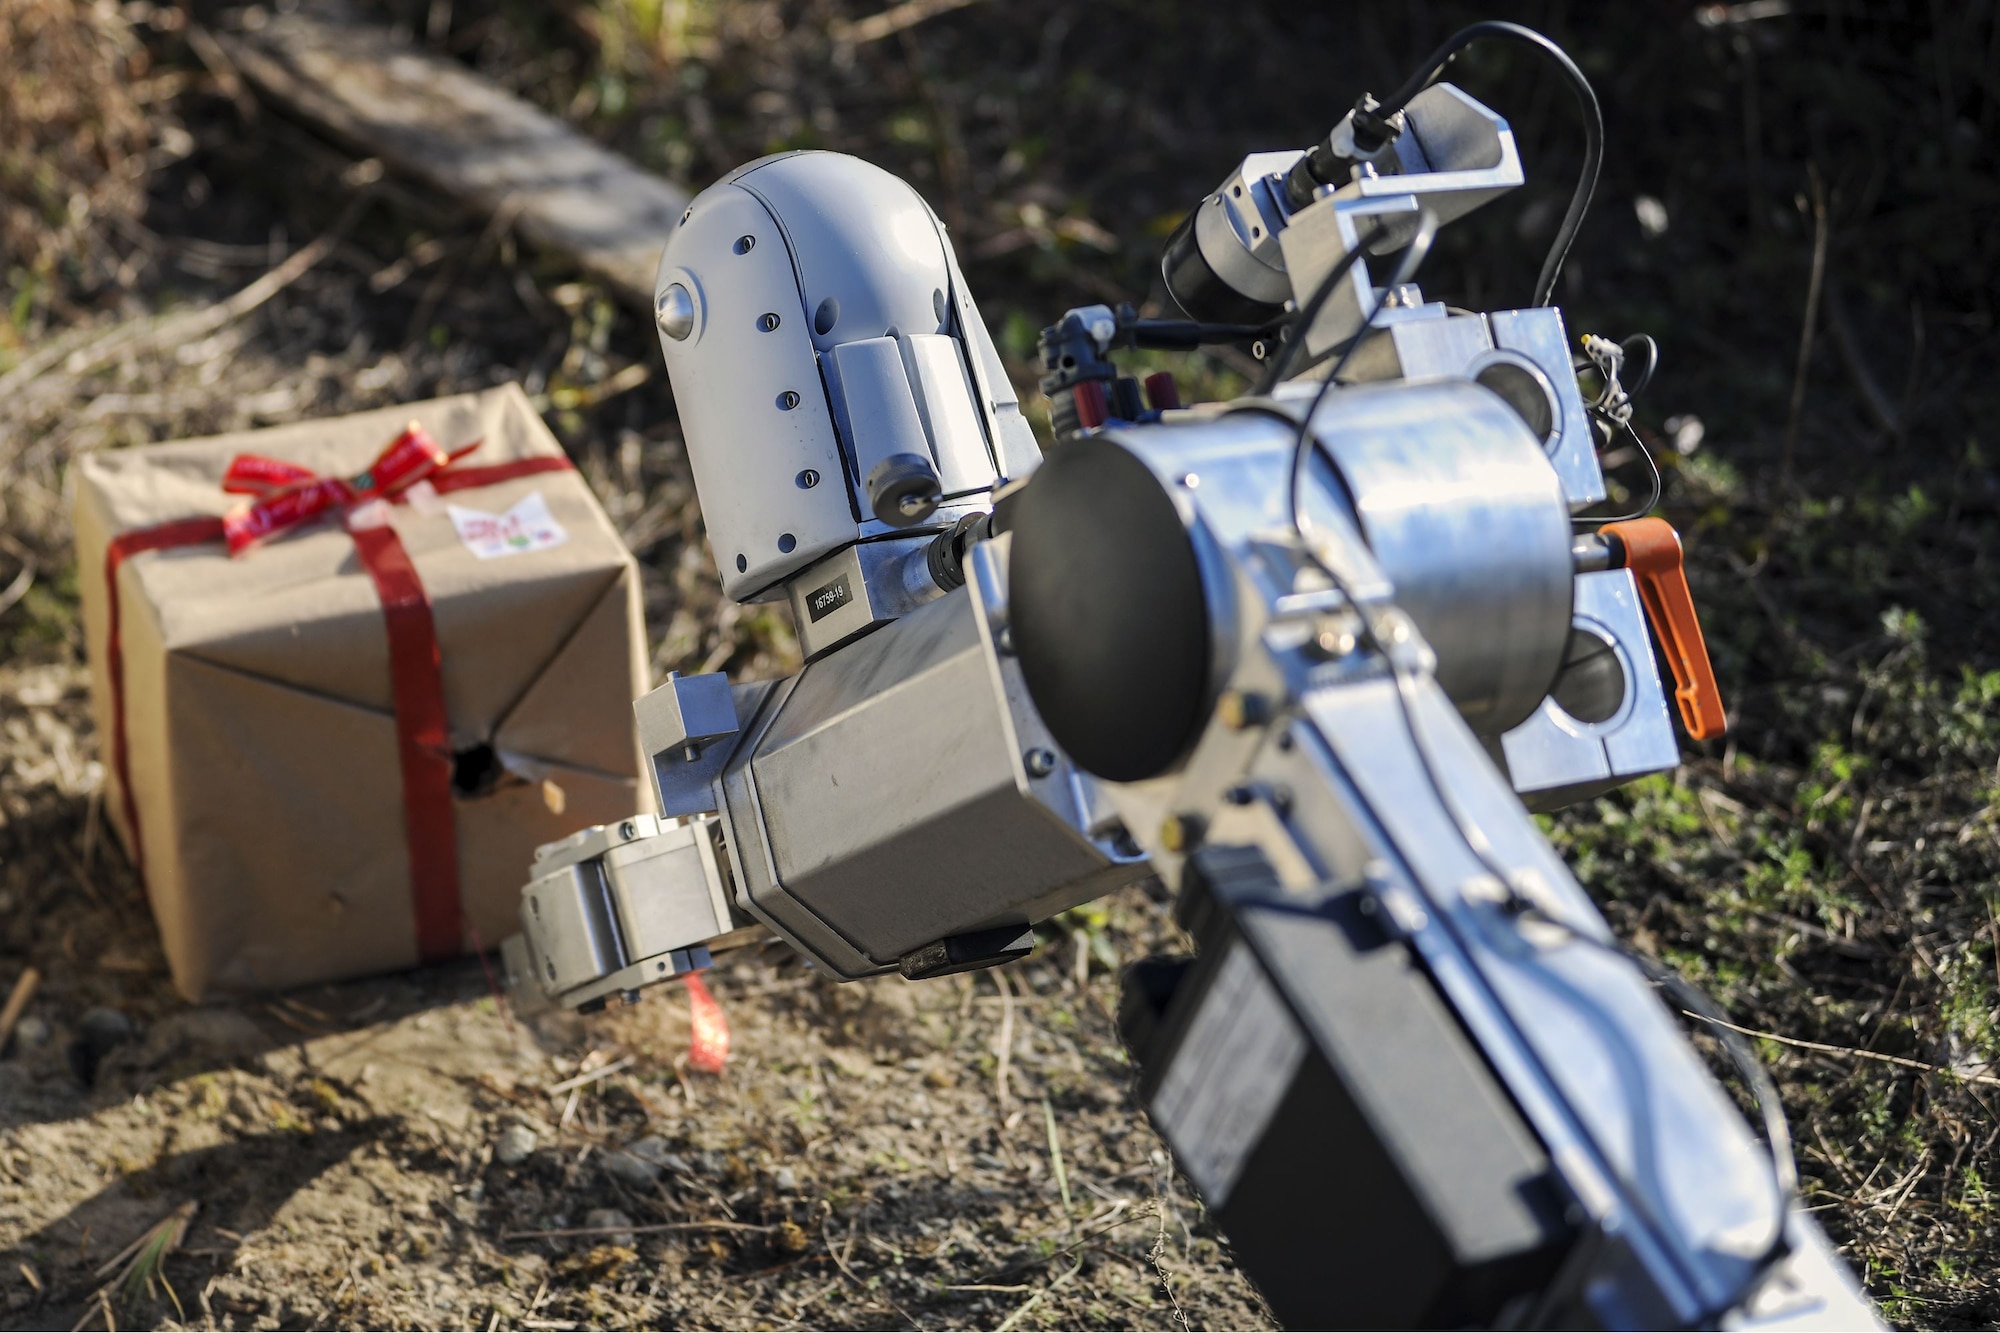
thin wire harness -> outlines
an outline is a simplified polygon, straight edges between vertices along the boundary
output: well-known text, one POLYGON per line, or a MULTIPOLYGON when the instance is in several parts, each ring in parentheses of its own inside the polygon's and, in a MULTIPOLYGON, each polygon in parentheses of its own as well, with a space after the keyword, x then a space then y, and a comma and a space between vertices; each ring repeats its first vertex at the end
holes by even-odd
POLYGON ((1396 130, 1387 122, 1403 111, 1411 99, 1435 82, 1458 54, 1478 41, 1492 39, 1512 41, 1535 49, 1555 64, 1572 88, 1582 114, 1585 141, 1583 165, 1570 202, 1538 275, 1532 305, 1549 305, 1568 254, 1593 197, 1602 170, 1604 129, 1601 107, 1589 81, 1571 57, 1547 36, 1517 23, 1489 19, 1461 29, 1432 53, 1412 76, 1387 99, 1370 109, 1355 108, 1356 142, 1365 146, 1367 136, 1384 143, 1396 130))
MULTIPOLYGON (((1419 722, 1414 693, 1421 674, 1400 655, 1388 651, 1369 616, 1361 614, 1359 640, 1390 665, 1401 717, 1427 784, 1475 860, 1507 891, 1506 909, 1519 916, 1531 916, 1557 928, 1573 940, 1605 950, 1625 960, 1673 998, 1683 1011, 1703 1020, 1712 1029, 1749 1092, 1767 1149, 1773 1192, 1772 1236, 1740 1289, 1702 1322, 1716 1323, 1755 1294, 1769 1267, 1787 1253, 1790 1210, 1798 1190, 1792 1137, 1776 1085, 1750 1045, 1729 1023, 1721 1007, 1699 988, 1666 965, 1620 942, 1598 939, 1524 895, 1503 864, 1485 831, 1462 809, 1440 777, 1436 759, 1419 722)), ((1312 423, 1341 374, 1395 293, 1411 280, 1429 253, 1436 231, 1436 218, 1426 210, 1388 288, 1384 290, 1300 417, 1289 477, 1291 522, 1304 553, 1353 605, 1354 598, 1343 578, 1317 555, 1300 497, 1304 465, 1313 447, 1312 423)), ((1623 427, 1630 432, 1628 397, 1623 427)), ((1321 285, 1330 290, 1337 273, 1321 285)), ((1615 365, 1608 385, 1615 388, 1615 365)), ((1655 464, 1655 501, 1659 474, 1655 464)))

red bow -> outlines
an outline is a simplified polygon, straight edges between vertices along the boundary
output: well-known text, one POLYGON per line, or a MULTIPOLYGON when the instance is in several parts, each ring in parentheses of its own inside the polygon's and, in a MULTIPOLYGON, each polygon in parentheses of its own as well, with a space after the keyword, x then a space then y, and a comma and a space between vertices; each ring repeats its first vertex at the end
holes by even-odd
POLYGON ((231 460, 221 484, 225 492, 258 496, 254 502, 234 510, 223 517, 224 534, 230 556, 239 555, 261 540, 310 521, 334 509, 347 509, 374 499, 393 501, 420 482, 436 475, 478 447, 478 441, 452 453, 445 450, 418 424, 413 422, 391 442, 368 468, 351 478, 324 477, 296 464, 253 454, 241 454, 231 460))

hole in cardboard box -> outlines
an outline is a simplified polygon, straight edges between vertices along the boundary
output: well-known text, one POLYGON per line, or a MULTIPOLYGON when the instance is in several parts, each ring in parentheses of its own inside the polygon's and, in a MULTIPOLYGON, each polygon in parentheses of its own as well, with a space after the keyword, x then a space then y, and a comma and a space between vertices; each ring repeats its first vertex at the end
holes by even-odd
POLYGON ((492 745, 481 743, 454 753, 452 783, 455 794, 464 797, 475 797, 490 794, 504 775, 504 768, 492 745))

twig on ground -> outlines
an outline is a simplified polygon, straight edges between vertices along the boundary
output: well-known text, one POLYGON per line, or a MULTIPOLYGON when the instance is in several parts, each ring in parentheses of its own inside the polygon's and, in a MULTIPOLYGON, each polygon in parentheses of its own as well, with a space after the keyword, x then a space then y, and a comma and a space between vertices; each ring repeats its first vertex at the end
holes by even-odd
POLYGON ((838 22, 830 26, 829 33, 836 43, 856 45, 867 44, 896 34, 933 18, 970 5, 977 0, 906 0, 888 9, 859 20, 838 22))
POLYGON ((1780 1045, 1837 1056, 1864 1059, 1927 1073, 1949 1075, 1963 1082, 1988 1086, 2000 1087, 2000 1078, 1992 1075, 1968 1073, 1902 1056, 1790 1037, 1749 1028, 1684 1011, 1686 1017, 1728 1029, 1745 1036, 1772 1041, 1780 1045))
POLYGON ((1046 1096, 1042 1100, 1052 1171, 1058 1185, 1063 1207, 1066 1224, 1073 1225, 1073 1204, 1051 1101, 1046 1096))
POLYGON ((1918 391, 1921 385, 1924 355, 1926 346, 1926 334, 1921 303, 1913 298, 1911 305, 1912 333, 1912 349, 1902 393, 1901 405, 1898 415, 1899 428, 1896 438, 1898 444, 1903 443, 1916 412, 1918 391))
POLYGON ((1780 469, 1780 491, 1789 490, 1797 441, 1804 406, 1807 382, 1824 283, 1829 228, 1828 213, 1823 185, 1816 164, 1808 163, 1814 221, 1814 242, 1808 291, 1780 469))
POLYGON ((1014 1026, 1014 1014, 1012 988, 1004 973, 997 969, 991 973, 999 990, 1002 1004, 1002 1016, 997 1042, 995 1080, 997 1101, 1000 1112, 1004 1115, 1011 1102, 1010 1076, 1014 1026))
POLYGON ((93 1275, 104 1282, 95 1294, 110 1327, 111 1311, 109 1292, 115 1286, 122 1286, 127 1296, 133 1296, 141 1286, 150 1289, 156 1277, 166 1290, 181 1318, 186 1319, 178 1297, 160 1269, 163 1261, 178 1248, 199 1205, 197 1201, 189 1200, 179 1205, 97 1269, 93 1275))
POLYGON ((33 585, 37 572, 37 564, 32 553, 9 540, 6 547, 20 562, 21 568, 15 577, 4 590, 0 590, 0 614, 4 614, 22 599, 33 585))
MULTIPOLYGON (((851 1222, 845 1247, 837 1251, 833 1245, 826 1226, 831 1219, 830 1210, 821 1220, 822 1241, 843 1278, 864 1294, 871 1294, 867 1286, 851 1267, 849 1262, 860 1221, 859 1215, 851 1222)), ((889 1302, 889 1308, 901 1317, 914 1329, 921 1329, 921 1324, 907 1311, 884 1294, 880 1298, 889 1302)))
POLYGON ((1898 408, 1874 374, 1860 345, 1859 339, 1837 284, 1826 286, 1824 297, 1828 326, 1842 360, 1868 413, 1883 431, 1893 437, 1901 438, 1904 428, 1898 408))
POLYGON ((1006 1333, 1011 1329, 1050 1293, 1071 1281, 1080 1271, 1083 1265, 1083 1255, 1079 1253, 1071 1269, 1039 1290, 1013 1312, 1007 1319, 997 1326, 996 1333, 1006 1333))
POLYGON ((28 966, 23 971, 13 987, 4 1007, 0 1009, 0 1052, 4 1052, 13 1030, 39 985, 42 976, 34 966, 28 966))
POLYGON ((551 1096, 558 1095, 585 1086, 628 1068, 636 1062, 636 1056, 627 1056, 594 1070, 580 1074, 549 1087, 544 1091, 551 1096))
POLYGON ((568 1228, 504 1232, 499 1238, 503 1242, 532 1239, 546 1239, 629 1234, 634 1235, 683 1232, 716 1231, 769 1234, 779 1231, 778 1227, 720 1220, 683 1222, 601 1227, 568 1228))

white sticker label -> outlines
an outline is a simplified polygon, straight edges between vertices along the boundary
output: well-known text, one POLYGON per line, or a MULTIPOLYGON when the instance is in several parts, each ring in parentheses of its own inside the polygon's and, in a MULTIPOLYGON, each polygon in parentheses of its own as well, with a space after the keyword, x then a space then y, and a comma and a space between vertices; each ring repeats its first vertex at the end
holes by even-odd
POLYGON ((568 533, 553 517, 542 494, 537 490, 503 513, 495 514, 454 505, 447 506, 450 517, 463 544, 482 560, 542 550, 562 545, 567 541, 568 533))
POLYGON ((1304 1035, 1254 957, 1240 941, 1232 941, 1153 1098, 1151 1114, 1211 1209, 1224 1206, 1244 1166, 1282 1102, 1307 1052, 1304 1035))

